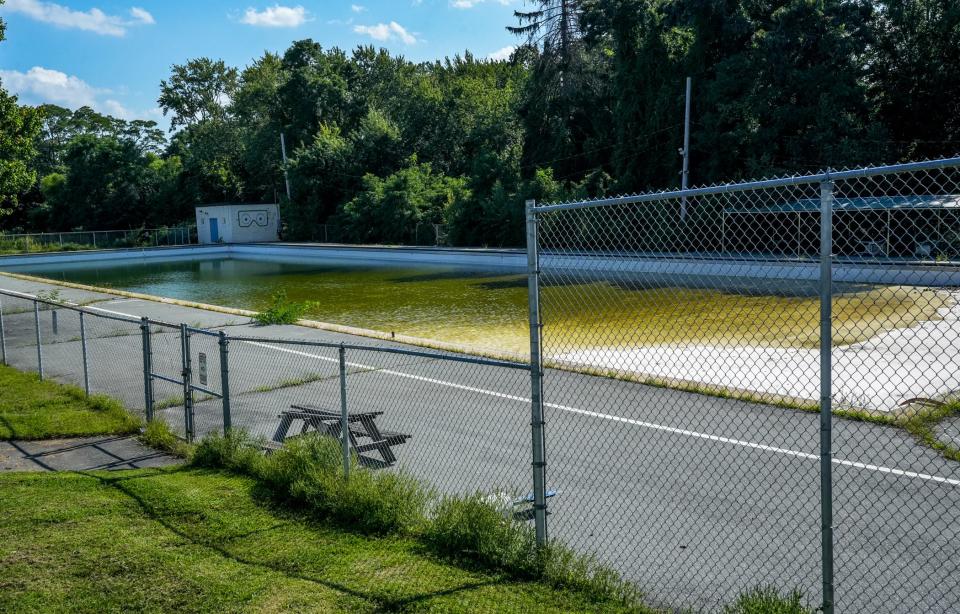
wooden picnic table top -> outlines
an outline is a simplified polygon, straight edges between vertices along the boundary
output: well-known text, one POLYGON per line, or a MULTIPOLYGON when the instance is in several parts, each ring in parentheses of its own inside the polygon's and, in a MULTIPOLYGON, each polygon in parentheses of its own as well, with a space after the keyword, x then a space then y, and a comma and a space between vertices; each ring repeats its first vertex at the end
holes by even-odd
MULTIPOLYGON (((333 418, 340 419, 342 415, 340 411, 334 411, 311 405, 291 405, 292 409, 311 415, 314 415, 321 418, 333 418)), ((375 418, 385 413, 381 411, 371 411, 369 412, 348 412, 348 420, 352 421, 361 420, 368 418, 375 418)), ((286 410, 282 413, 290 413, 290 410, 286 410)))

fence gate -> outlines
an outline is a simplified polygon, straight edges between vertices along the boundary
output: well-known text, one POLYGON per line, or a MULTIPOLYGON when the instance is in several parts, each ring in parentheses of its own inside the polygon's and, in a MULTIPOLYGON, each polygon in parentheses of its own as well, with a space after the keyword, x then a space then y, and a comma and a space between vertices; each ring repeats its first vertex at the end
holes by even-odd
POLYGON ((636 582, 657 605, 713 611, 755 586, 774 586, 785 592, 800 590, 809 605, 843 612, 947 611, 960 601, 960 419, 952 396, 960 389, 960 158, 881 168, 869 168, 673 192, 532 207, 542 341, 547 488, 564 493, 551 505, 550 536, 595 554, 636 582))

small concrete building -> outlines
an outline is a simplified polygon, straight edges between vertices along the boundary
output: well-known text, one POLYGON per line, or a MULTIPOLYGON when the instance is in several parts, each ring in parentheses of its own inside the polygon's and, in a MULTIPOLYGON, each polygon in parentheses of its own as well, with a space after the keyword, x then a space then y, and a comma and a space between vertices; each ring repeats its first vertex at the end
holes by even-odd
POLYGON ((272 242, 278 240, 280 227, 279 208, 277 204, 252 204, 219 203, 196 207, 196 221, 199 244, 272 242))

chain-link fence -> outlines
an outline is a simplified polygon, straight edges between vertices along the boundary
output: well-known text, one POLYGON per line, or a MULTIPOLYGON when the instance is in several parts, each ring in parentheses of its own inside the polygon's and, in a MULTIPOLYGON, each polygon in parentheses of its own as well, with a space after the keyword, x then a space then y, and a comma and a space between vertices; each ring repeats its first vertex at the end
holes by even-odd
POLYGON ((122 315, 92 306, 82 307, 53 299, 0 290, 0 363, 39 373, 41 377, 80 386, 89 394, 106 394, 118 399, 145 420, 161 420, 186 441, 240 427, 272 448, 290 438, 311 430, 340 437, 365 466, 402 469, 443 494, 496 493, 512 500, 524 500, 530 494, 529 368, 527 364, 409 347, 394 343, 375 345, 258 337, 122 315))
POLYGON ((538 252, 543 359, 548 368, 544 377, 549 487, 563 493, 551 507, 551 534, 593 553, 637 581, 659 605, 710 610, 756 584, 801 590, 811 604, 846 612, 950 611, 960 602, 960 422, 956 393, 960 388, 960 243, 960 159, 940 161, 529 208, 528 219, 538 252), (590 326, 566 325, 591 313, 590 326))
POLYGON ((272 447, 311 429, 334 436, 367 466, 404 469, 444 493, 491 492, 513 501, 530 501, 538 540, 557 539, 594 556, 638 584, 652 604, 672 609, 716 610, 745 590, 762 585, 801 590, 809 604, 830 612, 952 611, 960 600, 960 166, 960 158, 599 200, 528 207, 530 364, 390 344, 360 345, 354 337, 331 340, 263 338, 125 316, 10 292, 0 292, 0 359, 13 366, 114 396, 147 418, 161 419, 186 440, 240 426, 272 447))
POLYGON ((0 233, 0 253, 23 253, 80 249, 101 249, 187 245, 197 243, 195 226, 170 227, 143 229, 59 232, 43 233, 0 233))

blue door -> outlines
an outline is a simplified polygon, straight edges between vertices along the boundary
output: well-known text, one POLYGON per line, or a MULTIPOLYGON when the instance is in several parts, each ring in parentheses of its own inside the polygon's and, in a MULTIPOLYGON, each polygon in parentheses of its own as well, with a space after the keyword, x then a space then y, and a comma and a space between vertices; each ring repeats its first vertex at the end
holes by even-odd
POLYGON ((211 217, 209 218, 210 224, 210 232, 211 242, 218 243, 220 239, 218 228, 218 218, 211 217))

